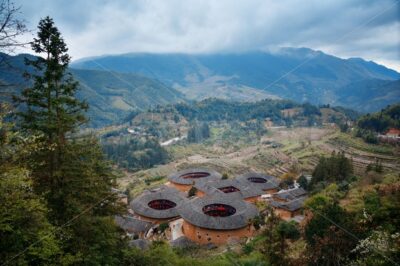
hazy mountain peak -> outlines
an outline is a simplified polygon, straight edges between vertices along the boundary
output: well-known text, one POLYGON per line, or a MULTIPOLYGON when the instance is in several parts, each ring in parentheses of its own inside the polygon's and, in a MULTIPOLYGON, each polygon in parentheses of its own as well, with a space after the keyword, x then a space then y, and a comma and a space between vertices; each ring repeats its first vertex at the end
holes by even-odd
MULTIPOLYGON (((179 90, 192 99, 201 99, 212 96, 228 99, 252 99, 248 95, 258 95, 254 98, 265 97, 275 97, 286 98, 302 102, 340 104, 346 103, 348 107, 359 107, 370 93, 371 87, 365 87, 365 92, 355 96, 354 100, 350 102, 343 100, 344 89, 351 90, 353 83, 357 83, 356 87, 359 91, 359 82, 365 80, 371 80, 394 81, 400 78, 399 73, 384 66, 358 58, 344 59, 304 47, 300 48, 285 47, 277 49, 270 49, 237 53, 187 54, 166 54, 134 53, 101 57, 94 60, 81 60, 72 64, 75 68, 99 69, 103 68, 119 72, 134 73, 139 73, 148 77, 157 79, 179 90)), ((373 108, 378 109, 389 103, 400 100, 394 93, 391 97, 380 95, 381 99, 386 99, 373 108)))

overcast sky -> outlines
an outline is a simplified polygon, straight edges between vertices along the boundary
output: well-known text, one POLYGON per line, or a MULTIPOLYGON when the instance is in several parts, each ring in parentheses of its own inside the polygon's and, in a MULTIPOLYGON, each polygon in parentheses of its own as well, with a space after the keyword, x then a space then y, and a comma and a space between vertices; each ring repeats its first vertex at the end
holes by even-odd
MULTIPOLYGON (((21 6, 21 11, 30 29, 35 30, 39 19, 47 15, 52 17, 66 40, 74 60, 84 57, 107 54, 116 54, 132 52, 174 52, 193 53, 238 52, 260 49, 274 49, 278 47, 307 47, 345 58, 352 57, 360 57, 380 63, 400 71, 400 0, 334 0, 330 1, 320 0, 281 0, 277 1, 255 0, 112 0, 13 0, 16 4, 21 6)), ((27 40, 33 36, 26 36, 27 40)))

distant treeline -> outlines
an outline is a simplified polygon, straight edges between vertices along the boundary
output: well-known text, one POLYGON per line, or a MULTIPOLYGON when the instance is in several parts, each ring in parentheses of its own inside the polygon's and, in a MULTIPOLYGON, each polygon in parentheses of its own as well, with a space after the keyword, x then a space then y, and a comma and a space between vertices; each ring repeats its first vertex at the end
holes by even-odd
POLYGON ((265 100, 258 102, 246 102, 244 103, 232 102, 216 99, 209 99, 199 102, 190 104, 184 103, 176 104, 175 108, 177 112, 189 120, 211 121, 232 120, 237 120, 246 121, 252 119, 263 118, 268 117, 275 121, 278 121, 282 119, 281 110, 296 107, 294 103, 290 101, 283 101, 265 100))
POLYGON ((357 125, 359 128, 376 132, 383 132, 387 130, 392 127, 395 128, 400 128, 400 104, 395 104, 397 105, 392 105, 387 107, 379 112, 364 115, 358 120, 357 125))
POLYGON ((340 185, 346 184, 351 181, 351 179, 353 176, 353 167, 351 159, 346 158, 344 152, 336 153, 334 151, 330 157, 324 157, 320 158, 318 164, 315 168, 312 175, 313 177, 309 185, 309 189, 314 188, 317 184, 323 187, 331 183, 335 182, 340 185))
POLYGON ((360 113, 352 109, 347 108, 339 106, 336 106, 332 107, 328 104, 326 105, 322 105, 319 107, 324 108, 330 108, 335 111, 343 114, 348 118, 351 120, 357 120, 361 115, 360 113))
POLYGON ((400 104, 395 104, 397 105, 392 105, 385 108, 378 112, 370 114, 367 114, 359 118, 357 122, 357 128, 355 132, 355 136, 363 138, 367 143, 377 143, 378 141, 376 133, 383 133, 390 128, 400 128, 400 104))
POLYGON ((114 141, 106 141, 102 143, 103 150, 109 159, 113 160, 116 163, 121 167, 131 170, 136 170, 145 168, 149 168, 157 164, 165 163, 168 159, 168 153, 162 148, 157 140, 153 138, 147 138, 149 139, 141 138, 130 137, 126 138, 122 138, 114 141))
POLYGON ((210 137, 210 129, 207 123, 203 123, 200 125, 199 125, 196 123, 195 123, 189 128, 188 132, 187 139, 189 143, 195 143, 200 142, 210 137))
MULTIPOLYGON (((268 118, 276 124, 285 125, 289 120, 289 124, 293 118, 306 117, 321 116, 321 113, 318 107, 307 103, 301 104, 288 100, 273 100, 267 99, 256 102, 233 102, 220 99, 211 98, 199 102, 181 103, 163 106, 158 106, 148 111, 158 113, 167 113, 165 112, 175 113, 190 121, 246 121, 256 119, 263 119, 268 118), (290 108, 297 108, 301 111, 289 117, 284 115, 281 111, 290 108)), ((138 113, 134 112, 127 117, 126 121, 132 120, 138 113)), ((339 108, 338 112, 342 112, 339 108)))

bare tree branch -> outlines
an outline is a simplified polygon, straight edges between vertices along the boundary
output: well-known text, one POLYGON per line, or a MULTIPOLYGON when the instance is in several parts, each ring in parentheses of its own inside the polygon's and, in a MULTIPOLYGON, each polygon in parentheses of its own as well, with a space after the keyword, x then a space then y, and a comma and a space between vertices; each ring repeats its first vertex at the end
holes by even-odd
MULTIPOLYGON (((10 2, 10 0, 0 0, 0 53, 5 53, 0 55, 0 70, 3 71, 5 70, 10 71, 17 71, 21 72, 22 70, 18 69, 10 64, 6 58, 10 58, 4 54, 10 53, 14 52, 14 49, 25 45, 28 43, 24 43, 18 40, 18 36, 20 36, 27 32, 24 20, 19 18, 20 12, 20 7, 16 7, 13 2, 10 2)), ((8 84, 4 81, 0 81, 0 99, 5 101, 6 98, 10 98, 12 93, 12 88, 18 84, 8 84)))
POLYGON ((0 52, 11 52, 17 47, 25 45, 25 43, 22 43, 17 40, 17 37, 28 31, 23 20, 17 17, 20 12, 20 7, 16 7, 10 0, 0 0, 0 52))

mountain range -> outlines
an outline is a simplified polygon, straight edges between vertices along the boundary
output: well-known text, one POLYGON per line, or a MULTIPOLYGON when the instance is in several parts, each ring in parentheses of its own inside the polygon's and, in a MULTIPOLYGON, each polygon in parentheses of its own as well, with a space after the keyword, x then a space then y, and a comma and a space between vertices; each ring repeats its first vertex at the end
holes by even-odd
POLYGON ((198 100, 210 97, 214 97, 238 100, 257 100, 263 98, 282 98, 294 100, 300 102, 309 102, 315 104, 322 104, 341 105, 365 112, 375 111, 389 104, 400 101, 400 89, 399 85, 400 73, 381 65, 358 58, 343 59, 317 51, 306 48, 283 48, 274 52, 258 51, 242 53, 208 54, 160 54, 136 53, 86 58, 73 62, 72 67, 83 69, 104 69, 126 73, 138 73, 159 80, 169 86, 182 92, 187 98, 198 100))
MULTIPOLYGON (((91 121, 90 126, 99 127, 117 122, 135 109, 139 110, 160 104, 174 103, 189 100, 200 100, 213 97, 237 101, 254 101, 267 98, 276 99, 288 99, 300 102, 309 102, 315 104, 325 104, 338 105, 364 112, 371 112, 400 101, 400 73, 378 64, 358 58, 343 59, 306 48, 284 48, 274 52, 260 51, 241 53, 199 54, 160 54, 136 53, 83 58, 72 63, 70 71, 80 83, 79 97, 88 101, 90 107, 88 115, 91 121)), ((24 65, 24 58, 34 56, 25 54, 13 56, 0 54, 0 86, 1 92, 16 93, 29 84, 23 77, 23 73, 31 70, 24 65)))
MULTIPOLYGON (((76 80, 79 81, 80 88, 77 94, 78 97, 87 101, 90 107, 87 114, 90 120, 90 126, 95 127, 99 127, 115 123, 121 120, 133 110, 141 110, 159 104, 165 104, 179 102, 185 100, 184 95, 178 91, 164 84, 157 80, 148 78, 142 75, 131 73, 119 73, 110 71, 77 69, 69 69, 76 80)), ((30 84, 22 77, 25 71, 32 71, 24 63, 24 58, 34 59, 32 55, 23 54, 15 56, 0 54, 0 60, 3 62, 0 66, 0 91, 3 95, 18 94, 20 90, 30 84)))

